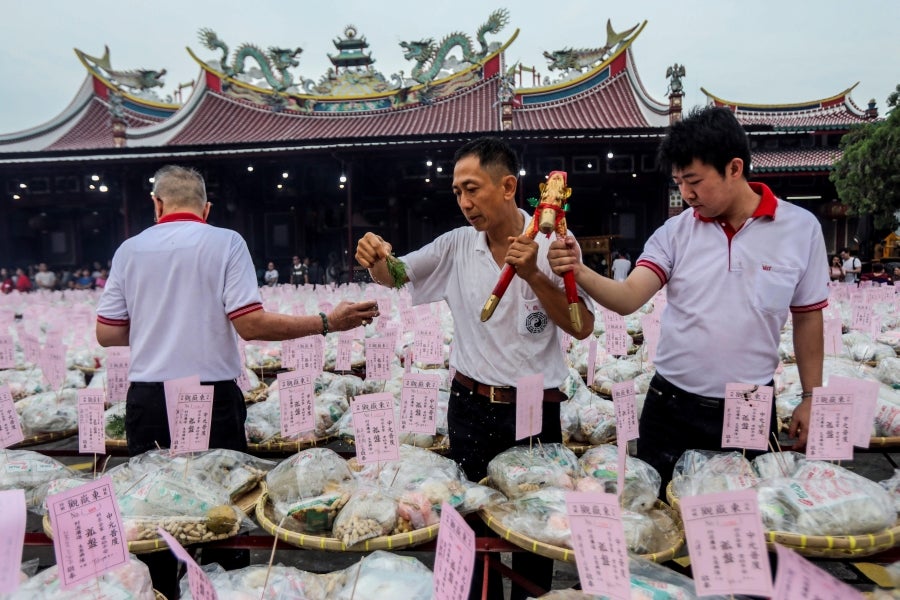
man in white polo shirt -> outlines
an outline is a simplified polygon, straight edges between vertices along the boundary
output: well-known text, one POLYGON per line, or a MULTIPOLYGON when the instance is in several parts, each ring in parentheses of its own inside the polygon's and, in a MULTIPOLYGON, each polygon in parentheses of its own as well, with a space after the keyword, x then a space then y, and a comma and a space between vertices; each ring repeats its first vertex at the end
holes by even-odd
MULTIPOLYGON (((406 276, 395 282, 384 259, 391 254, 391 245, 371 231, 358 241, 356 260, 382 285, 404 285, 408 280, 414 305, 446 300, 454 319, 454 349, 449 363, 456 371, 448 407, 450 457, 460 465, 470 480, 477 481, 485 477, 488 461, 515 444, 515 381, 523 376, 541 373, 544 377, 542 429, 538 439, 545 443, 561 443, 560 402, 566 397, 558 388, 569 374, 559 340, 563 330, 581 340, 593 331, 593 306, 580 299, 582 329, 576 332, 570 323, 562 279, 552 273, 545 258, 550 239, 540 234, 535 241, 522 233, 532 217, 516 206, 516 156, 505 142, 497 138, 478 138, 462 146, 454 155, 453 191, 459 206, 469 225, 447 232, 425 246, 400 258, 406 269, 406 276), (505 263, 515 266, 516 274, 489 322, 480 322, 481 307, 490 296, 505 263)), ((536 584, 548 590, 552 579, 552 561, 516 552, 513 569, 528 576, 536 584)), ((481 567, 477 567, 470 597, 480 598, 481 567)), ((511 600, 529 596, 519 586, 513 585, 511 600)))
MULTIPOLYGON (((101 346, 131 346, 130 383, 126 401, 126 435, 131 456, 158 447, 169 447, 170 440, 163 381, 197 375, 203 384, 214 386, 213 407, 209 447, 247 451, 245 430, 246 404, 236 381, 242 370, 238 340, 281 340, 350 329, 369 322, 378 314, 376 302, 339 303, 329 315, 293 316, 264 312, 253 264, 244 240, 236 232, 206 224, 211 205, 207 200, 204 181, 197 171, 177 166, 167 166, 155 173, 152 197, 157 224, 123 243, 115 253, 109 278, 98 304, 96 334, 101 346)), ((146 559, 156 588, 172 599, 177 595, 177 564, 168 552, 146 559)), ((235 560, 215 557, 228 568, 245 565, 250 555, 238 552, 235 560)))
POLYGON ((822 384, 823 343, 822 309, 827 305, 827 257, 821 228, 813 213, 776 198, 767 186, 746 181, 751 159, 747 137, 734 115, 725 108, 707 107, 693 111, 686 119, 671 126, 660 147, 660 161, 671 166, 673 178, 690 209, 666 221, 649 239, 632 273, 623 283, 604 278, 583 265, 573 241, 553 242, 549 262, 558 275, 573 269, 578 283, 599 303, 622 314, 632 313, 648 301, 663 285, 667 285, 667 303, 661 318, 661 334, 656 357, 656 370, 641 414, 637 456, 656 467, 665 483, 671 478, 674 464, 685 449, 720 449, 725 387, 728 382, 769 385, 777 368, 780 331, 790 312, 793 318, 793 340, 803 393, 802 401, 793 414, 789 435, 799 438, 794 447, 802 450, 807 438, 812 389, 822 384))

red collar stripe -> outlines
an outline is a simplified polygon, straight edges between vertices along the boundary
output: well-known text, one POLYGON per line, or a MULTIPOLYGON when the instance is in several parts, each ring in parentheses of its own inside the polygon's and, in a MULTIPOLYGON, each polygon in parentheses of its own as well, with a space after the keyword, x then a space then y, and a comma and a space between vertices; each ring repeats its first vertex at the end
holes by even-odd
POLYGON ((206 221, 201 217, 193 213, 187 212, 174 212, 164 216, 159 219, 158 224, 181 221, 191 221, 205 223, 206 221))

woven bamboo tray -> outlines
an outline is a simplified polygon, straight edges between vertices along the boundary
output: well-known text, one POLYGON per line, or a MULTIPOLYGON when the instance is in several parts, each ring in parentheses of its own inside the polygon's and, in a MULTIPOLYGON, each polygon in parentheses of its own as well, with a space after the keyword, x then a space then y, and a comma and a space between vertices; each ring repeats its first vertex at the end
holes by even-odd
MULTIPOLYGON (((128 541, 128 551, 134 554, 143 554, 167 550, 168 546, 161 536, 153 539, 132 541, 128 541)), ((249 515, 254 508, 259 497, 264 493, 266 483, 262 482, 257 487, 238 498, 235 504, 242 512, 249 515)), ((219 540, 234 537, 241 529, 241 519, 239 519, 234 528, 227 533, 215 535, 203 542, 219 540)), ((42 522, 43 529, 46 535, 52 539, 53 535, 49 515, 44 515, 42 522)), ((183 546, 198 543, 199 540, 182 542, 183 546)))
POLYGON ((263 529, 284 542, 300 547, 319 550, 334 551, 364 552, 378 550, 394 550, 413 546, 433 540, 438 536, 439 523, 424 528, 405 533, 376 537, 351 546, 347 546, 336 538, 304 534, 289 530, 279 526, 275 521, 273 504, 269 501, 266 489, 260 496, 256 505, 256 520, 263 529))
MULTIPOLYGON (((572 549, 549 544, 536 540, 525 535, 506 528, 495 515, 489 506, 479 511, 479 515, 489 528, 506 540, 523 549, 545 557, 566 562, 575 562, 575 553, 572 549)), ((654 562, 663 563, 675 558, 684 545, 685 538, 683 526, 680 514, 662 501, 656 500, 655 508, 665 511, 672 518, 679 530, 679 539, 675 545, 660 552, 640 555, 641 557, 654 562)))
POLYGON ((295 453, 302 450, 319 446, 323 446, 333 440, 335 436, 326 436, 312 440, 282 440, 279 435, 269 440, 258 443, 252 443, 248 442, 248 452, 273 452, 295 453))
MULTIPOLYGON (((804 556, 823 558, 854 558, 872 555, 894 548, 900 541, 900 519, 892 527, 873 534, 835 536, 831 535, 806 535, 789 532, 775 531, 765 531, 767 549, 771 552, 775 552, 775 543, 791 549, 804 556)), ((671 480, 666 488, 666 498, 675 510, 680 512, 678 498, 674 492, 671 480)))
POLYGON ((165 596, 157 590, 153 589, 153 591, 155 595, 156 600, 167 600, 165 596))
MULTIPOLYGON (((434 442, 432 446, 428 447, 424 447, 415 446, 415 447, 437 453, 437 454, 444 455, 449 452, 449 436, 438 434, 434 435, 434 442)), ((355 438, 348 436, 342 436, 341 440, 351 446, 355 446, 355 438)), ((355 460, 354 456, 349 460, 355 460)))
POLYGON ((78 433, 78 427, 59 432, 53 432, 43 433, 27 437, 22 441, 9 447, 11 449, 16 449, 68 438, 78 433))
POLYGON ((268 394, 268 386, 262 380, 258 386, 244 393, 245 402, 249 404, 257 403, 266 399, 268 394))
POLYGON ((116 439, 106 438, 105 445, 107 449, 127 449, 127 439, 116 439))

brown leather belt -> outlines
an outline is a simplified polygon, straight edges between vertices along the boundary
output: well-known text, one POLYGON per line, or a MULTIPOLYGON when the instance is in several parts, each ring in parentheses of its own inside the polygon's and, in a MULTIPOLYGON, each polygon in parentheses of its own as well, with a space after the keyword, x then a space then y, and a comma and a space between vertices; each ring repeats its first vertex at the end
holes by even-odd
MULTIPOLYGON (((470 391, 474 395, 484 397, 494 404, 515 404, 516 396, 516 388, 511 386, 492 386, 476 381, 461 373, 457 372, 454 377, 454 380, 470 391)), ((558 389, 553 388, 544 390, 543 402, 560 402, 566 399, 565 394, 558 389)))

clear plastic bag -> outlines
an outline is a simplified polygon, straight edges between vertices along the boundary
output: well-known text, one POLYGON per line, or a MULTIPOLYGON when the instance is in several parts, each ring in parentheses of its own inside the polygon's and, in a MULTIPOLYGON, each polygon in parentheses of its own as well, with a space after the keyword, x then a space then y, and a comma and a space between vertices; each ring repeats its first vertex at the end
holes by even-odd
POLYGON ((548 487, 562 488, 572 490, 575 486, 575 480, 583 474, 576 455, 561 444, 546 444, 530 448, 523 446, 515 446, 497 455, 488 465, 487 472, 491 484, 511 499, 518 497, 525 493, 548 487))
MULTIPOLYGON (((661 485, 661 478, 658 472, 646 462, 631 456, 626 456, 624 486, 622 497, 623 506, 629 510, 637 512, 644 512, 654 507, 661 485)), ((606 491, 615 492, 618 482, 618 449, 616 445, 607 444, 589 449, 580 457, 579 462, 586 475, 595 479, 615 484, 606 491)))
POLYGON ((677 461, 673 471, 673 492, 679 498, 719 492, 744 489, 753 487, 759 482, 751 463, 738 452, 717 452, 701 450, 687 450, 677 461))
POLYGON ((334 537, 348 546, 353 546, 365 540, 391 534, 398 525, 398 503, 395 497, 384 490, 369 486, 362 486, 355 490, 346 504, 335 518, 332 532, 334 537))

